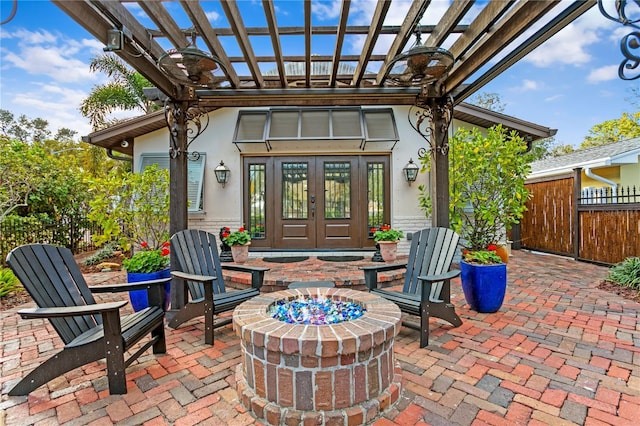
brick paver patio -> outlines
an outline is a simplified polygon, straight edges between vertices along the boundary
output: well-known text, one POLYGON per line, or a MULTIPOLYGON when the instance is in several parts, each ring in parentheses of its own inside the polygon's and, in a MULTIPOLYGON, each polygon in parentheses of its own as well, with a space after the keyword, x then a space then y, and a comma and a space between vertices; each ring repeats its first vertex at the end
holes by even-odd
MULTIPOLYGON (((509 289, 504 307, 496 314, 479 314, 469 310, 461 293, 459 282, 453 282, 454 303, 465 324, 456 329, 432 319, 430 346, 419 350, 417 331, 403 328, 395 343, 396 358, 403 371, 403 389, 398 403, 372 423, 378 425, 550 424, 611 425, 637 424, 640 419, 640 305, 596 288, 607 272, 606 268, 562 258, 516 251, 508 266, 509 289)), ((128 394, 114 397, 108 394, 104 363, 93 363, 52 381, 25 397, 9 397, 6 393, 17 380, 62 344, 50 327, 42 321, 19 319, 15 308, 0 313, 0 351, 2 396, 0 403, 0 424, 15 425, 111 425, 161 425, 170 424, 247 425, 256 423, 239 402, 235 389, 235 371, 240 359, 239 341, 229 325, 217 331, 214 347, 203 345, 202 321, 195 320, 177 330, 168 329, 168 353, 163 356, 144 355, 127 369, 128 394)), ((286 267, 299 271, 302 263, 279 267, 277 273, 286 273, 286 267)), ((94 282, 110 277, 97 275, 90 278, 94 282)))

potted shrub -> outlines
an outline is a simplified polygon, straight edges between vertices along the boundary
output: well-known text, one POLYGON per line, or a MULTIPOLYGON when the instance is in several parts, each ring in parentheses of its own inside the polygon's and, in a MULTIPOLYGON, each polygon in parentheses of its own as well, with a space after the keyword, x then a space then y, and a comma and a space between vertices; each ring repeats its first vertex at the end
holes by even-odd
POLYGON ((521 219, 530 195, 524 185, 530 169, 526 142, 514 132, 508 132, 501 126, 494 126, 483 133, 477 129, 458 129, 449 142, 450 178, 450 227, 459 234, 464 245, 464 255, 461 264, 461 278, 465 297, 472 308, 481 312, 495 312, 500 308, 506 289, 506 265, 496 253, 500 249, 498 242, 506 240, 506 232, 521 219), (486 280, 479 284, 471 281, 477 274, 476 269, 482 269, 486 280), (484 296, 494 302, 486 304, 479 302, 484 296))
POLYGON ((385 224, 378 228, 373 228, 372 231, 374 231, 373 236, 376 243, 377 243, 380 250, 380 254, 385 262, 395 261, 397 254, 397 245, 399 241, 403 236, 403 231, 392 229, 390 225, 385 224))
MULTIPOLYGON (((127 273, 127 282, 132 283, 153 280, 170 277, 170 243, 165 241, 160 249, 151 249, 147 242, 141 242, 141 249, 136 251, 131 257, 123 260, 122 264, 127 273)), ((130 300, 133 308, 136 312, 149 306, 147 292, 146 290, 134 290, 129 292, 130 300)), ((168 309, 170 298, 170 283, 167 283, 165 289, 165 310, 168 309)))
POLYGON ((241 264, 246 262, 248 259, 248 251, 251 240, 251 237, 249 233, 244 227, 241 227, 236 231, 231 232, 229 228, 226 228, 222 238, 225 243, 230 246, 234 262, 241 264))
MULTIPOLYGON (((146 168, 142 173, 110 173, 106 179, 97 179, 91 190, 97 194, 90 203, 89 218, 101 228, 101 233, 93 236, 97 244, 115 242, 125 251, 132 251, 134 256, 123 262, 129 282, 136 282, 157 279, 159 274, 163 276, 169 273, 169 172, 154 165, 146 168)), ((130 293, 132 306, 145 308, 146 290, 138 290, 130 293)))

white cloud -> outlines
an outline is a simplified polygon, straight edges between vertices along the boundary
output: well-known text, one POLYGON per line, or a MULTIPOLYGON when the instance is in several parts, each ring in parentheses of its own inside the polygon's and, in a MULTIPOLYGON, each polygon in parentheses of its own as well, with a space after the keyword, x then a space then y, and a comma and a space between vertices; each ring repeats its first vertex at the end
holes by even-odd
POLYGON ((536 91, 540 89, 541 85, 537 82, 533 80, 525 79, 524 79, 520 85, 511 89, 513 91, 517 92, 536 91))
POLYGON ((54 133, 60 128, 64 127, 77 131, 79 136, 89 134, 92 130, 87 118, 82 117, 78 110, 78 106, 81 100, 87 96, 86 92, 56 86, 44 85, 36 88, 39 92, 26 92, 18 94, 11 99, 11 106, 10 111, 15 112, 18 110, 29 111, 25 114, 29 119, 44 118, 49 124, 49 129, 54 133))
POLYGON ((210 22, 215 22, 219 20, 220 18, 220 14, 216 11, 209 11, 205 13, 205 15, 210 22))
POLYGON ((544 101, 547 102, 552 102, 561 101, 565 96, 562 94, 558 94, 544 98, 544 101))
POLYGON ((95 74, 90 72, 87 63, 87 57, 102 52, 103 45, 98 41, 91 39, 82 39, 76 40, 46 31, 29 31, 21 29, 2 37, 18 41, 10 50, 4 47, 2 57, 3 69, 7 70, 14 68, 24 71, 28 74, 48 77, 57 82, 93 81, 97 78, 95 74))
POLYGON ((587 77, 587 81, 590 83, 598 83, 600 82, 614 80, 618 78, 618 65, 608 65, 610 66, 605 66, 592 70, 587 77))
POLYGON ((556 64, 569 64, 576 65, 585 64, 591 61, 592 57, 587 50, 588 46, 600 40, 599 36, 595 30, 573 23, 566 27, 524 58, 525 62, 529 62, 539 67, 549 67, 556 64))
POLYGON ((3 62, 12 64, 15 67, 25 71, 29 74, 36 75, 42 75, 50 77, 55 81, 64 82, 76 82, 82 80, 96 80, 95 74, 90 72, 88 68, 87 63, 80 60, 64 56, 65 52, 60 51, 42 46, 35 46, 21 49, 18 53, 10 52, 4 55, 3 62))
POLYGON ((329 20, 337 18, 340 14, 342 2, 339 0, 332 0, 328 2, 312 2, 312 13, 320 20, 329 20))

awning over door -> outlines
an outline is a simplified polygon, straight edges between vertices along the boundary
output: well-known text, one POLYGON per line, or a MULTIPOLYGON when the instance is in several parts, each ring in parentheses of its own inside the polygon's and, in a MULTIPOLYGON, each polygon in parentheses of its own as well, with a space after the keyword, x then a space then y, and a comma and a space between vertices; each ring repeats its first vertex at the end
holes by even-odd
POLYGON ((328 142, 340 142, 341 148, 365 151, 391 151, 398 140, 398 133, 392 108, 363 109, 358 107, 336 107, 334 108, 273 108, 266 110, 241 110, 238 115, 233 141, 240 152, 254 152, 273 151, 297 149, 322 151, 329 148, 328 142))

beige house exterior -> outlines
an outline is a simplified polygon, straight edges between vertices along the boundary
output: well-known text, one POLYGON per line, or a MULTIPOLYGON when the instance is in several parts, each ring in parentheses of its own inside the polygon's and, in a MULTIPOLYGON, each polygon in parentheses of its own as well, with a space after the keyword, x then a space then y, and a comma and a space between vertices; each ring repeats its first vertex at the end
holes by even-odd
MULTIPOLYGON (((429 144, 411 125, 408 118, 415 112, 410 106, 368 106, 360 108, 364 117, 380 113, 380 120, 372 122, 378 129, 365 131, 368 141, 334 138, 306 138, 244 144, 238 142, 239 127, 238 120, 244 114, 259 114, 277 111, 305 112, 304 108, 276 109, 260 107, 256 108, 221 108, 208 113, 208 127, 188 145, 191 158, 189 162, 189 228, 202 229, 217 234, 224 225, 233 229, 242 226, 250 228, 250 216, 256 205, 246 194, 252 187, 246 164, 256 159, 285 159, 304 162, 313 159, 334 161, 356 165, 355 158, 381 160, 383 165, 382 175, 388 184, 383 190, 386 201, 383 210, 385 222, 403 231, 405 235, 431 225, 431 219, 421 210, 418 199, 421 185, 429 188, 429 173, 420 172, 415 182, 409 184, 404 177, 403 169, 411 159, 420 166, 419 155, 430 155, 422 151, 429 144), (230 169, 230 179, 224 186, 217 182, 214 171, 221 161, 230 169), (386 136, 376 140, 373 131, 386 136)), ((359 211, 359 217, 346 224, 335 226, 330 218, 321 225, 303 232, 318 233, 315 244, 294 226, 287 230, 285 221, 268 222, 266 233, 282 229, 282 233, 292 232, 293 239, 284 235, 277 243, 261 244, 261 238, 253 237, 252 252, 284 250, 324 251, 329 250, 374 250, 374 241, 368 233, 371 223, 367 223, 372 213, 372 201, 365 198, 353 196, 350 201, 361 206, 350 205, 350 212, 359 211), (359 234, 347 242, 341 232, 359 234)), ((85 137, 85 141, 101 146, 114 146, 113 140, 127 141, 112 150, 132 155, 134 171, 138 172, 148 164, 155 162, 168 168, 169 132, 162 115, 155 113, 153 120, 149 116, 137 118, 85 137)), ((467 104, 463 104, 455 108, 454 117, 448 131, 450 136, 458 127, 472 127, 485 128, 498 124, 517 130, 529 141, 552 135, 556 131, 541 126, 467 104)), ((278 185, 265 188, 267 205, 259 204, 266 215, 273 215, 283 201, 274 197, 278 185)), ((410 243, 405 239, 399 243, 399 253, 408 253, 410 243)), ((321 216, 320 205, 315 212, 306 211, 317 218, 321 216)), ((357 184, 354 179, 349 189, 354 192, 357 184)), ((314 108, 322 114, 324 109, 314 108)))

